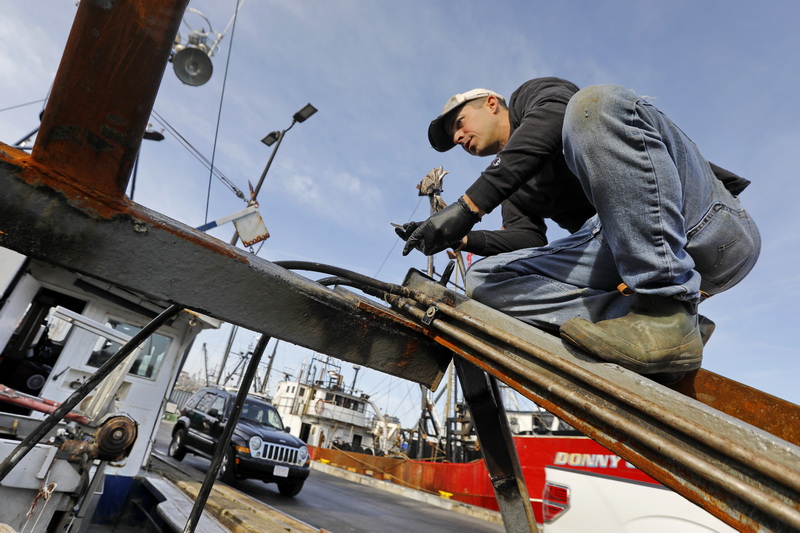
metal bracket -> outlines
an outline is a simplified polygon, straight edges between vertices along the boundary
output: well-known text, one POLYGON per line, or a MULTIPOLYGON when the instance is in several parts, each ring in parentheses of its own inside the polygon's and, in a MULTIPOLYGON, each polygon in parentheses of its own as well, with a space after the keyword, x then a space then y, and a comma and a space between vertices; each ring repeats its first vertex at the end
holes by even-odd
POLYGON ((430 306, 427 310, 425 314, 421 319, 421 322, 426 325, 430 325, 435 318, 439 311, 439 308, 435 306, 430 306))

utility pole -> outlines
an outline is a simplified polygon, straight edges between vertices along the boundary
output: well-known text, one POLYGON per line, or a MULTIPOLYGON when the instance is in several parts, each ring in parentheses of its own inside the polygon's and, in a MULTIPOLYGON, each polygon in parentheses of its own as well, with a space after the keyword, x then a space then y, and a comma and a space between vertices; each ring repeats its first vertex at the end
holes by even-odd
POLYGON ((203 343, 202 348, 204 360, 205 381, 205 385, 208 386, 210 382, 208 368, 208 356, 206 347, 206 343, 203 343))
POLYGON ((276 353, 279 340, 277 338, 270 357, 260 392, 262 393, 266 393, 267 386, 276 353))
POLYGON ((238 329, 238 326, 232 325, 231 332, 229 336, 228 341, 218 373, 216 377, 215 384, 219 385, 222 374, 223 375, 227 361, 236 333, 238 329))

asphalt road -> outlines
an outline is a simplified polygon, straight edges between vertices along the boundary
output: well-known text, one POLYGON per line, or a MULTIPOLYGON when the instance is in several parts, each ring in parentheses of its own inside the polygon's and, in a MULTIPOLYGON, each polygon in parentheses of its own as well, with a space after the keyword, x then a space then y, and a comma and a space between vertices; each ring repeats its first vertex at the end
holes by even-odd
MULTIPOLYGON (((275 485, 253 480, 239 480, 231 486, 266 504, 310 525, 336 533, 396 533, 400 531, 409 531, 415 533, 465 533, 504 532, 504 526, 468 516, 343 479, 313 470, 302 491, 296 497, 288 498, 279 494, 275 485)), ((179 465, 196 469, 201 480, 209 465, 209 460, 189 454, 179 465)), ((165 422, 156 436, 156 448, 166 455, 171 424, 165 422)))

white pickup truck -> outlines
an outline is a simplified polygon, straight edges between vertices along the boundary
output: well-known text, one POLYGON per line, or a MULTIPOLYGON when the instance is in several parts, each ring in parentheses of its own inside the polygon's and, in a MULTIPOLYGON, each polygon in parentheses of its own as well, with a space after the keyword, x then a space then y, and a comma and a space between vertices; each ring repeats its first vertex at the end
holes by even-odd
POLYGON ((577 533, 587 532, 618 533, 685 533, 736 532, 731 527, 681 496, 662 485, 558 466, 547 466, 545 470, 546 480, 543 498, 544 532, 549 533, 577 533))

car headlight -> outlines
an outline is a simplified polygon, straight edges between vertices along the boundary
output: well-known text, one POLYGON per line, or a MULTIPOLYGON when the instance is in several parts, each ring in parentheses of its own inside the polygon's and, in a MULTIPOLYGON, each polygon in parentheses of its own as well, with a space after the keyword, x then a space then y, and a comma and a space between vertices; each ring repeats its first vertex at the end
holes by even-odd
POLYGON ((261 449, 263 445, 263 442, 260 436, 252 436, 249 441, 249 445, 251 452, 251 454, 256 455, 260 455, 261 449))
POLYGON ((300 464, 305 464, 309 456, 309 452, 307 447, 306 446, 302 446, 299 450, 298 455, 298 460, 300 464))

